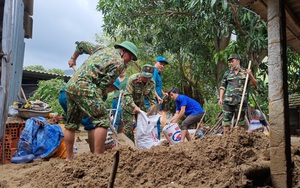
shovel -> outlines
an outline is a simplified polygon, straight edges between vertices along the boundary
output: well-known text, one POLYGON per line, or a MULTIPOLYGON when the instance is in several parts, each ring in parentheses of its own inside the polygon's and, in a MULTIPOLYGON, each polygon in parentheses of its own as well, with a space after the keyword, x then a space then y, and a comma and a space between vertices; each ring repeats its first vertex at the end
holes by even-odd
MULTIPOLYGON (((237 128, 238 124, 240 117, 243 104, 246 90, 247 89, 247 85, 249 77, 249 73, 248 75, 247 73, 246 78, 245 84, 243 90, 242 97, 239 108, 238 115, 237 117, 235 126, 236 126, 237 128)), ((249 61, 248 68, 249 70, 251 67, 251 61, 249 61)))
MULTIPOLYGON (((205 112, 202 117, 200 121, 197 125, 196 129, 195 134, 194 134, 192 139, 195 140, 196 139, 196 135, 197 135, 201 125, 202 125, 204 117, 205 117, 206 113, 207 112, 205 112)), ((200 136, 200 135, 199 134, 199 136, 200 136)))
MULTIPOLYGON (((124 133, 117 134, 114 128, 118 111, 119 106, 121 97, 122 94, 120 93, 119 97, 116 111, 115 116, 113 121, 113 125, 110 124, 110 128, 113 133, 111 136, 116 142, 122 145, 126 145, 134 148, 135 146, 132 140, 127 137, 124 133)), ((75 65, 72 66, 72 67, 75 72, 77 69, 75 65)))
POLYGON ((111 136, 115 141, 121 145, 129 146, 133 148, 135 148, 135 146, 134 142, 130 139, 123 133, 116 133, 114 126, 115 126, 116 120, 118 113, 118 109, 119 107, 122 94, 121 92, 118 99, 118 101, 115 115, 114 117, 113 124, 110 124, 110 128, 113 134, 111 136))
MULTIPOLYGON (((151 105, 151 106, 147 112, 147 114, 148 116, 157 114, 159 112, 160 106, 163 102, 160 102, 154 105, 151 105)), ((163 98, 161 99, 164 99, 164 95, 163 98)))

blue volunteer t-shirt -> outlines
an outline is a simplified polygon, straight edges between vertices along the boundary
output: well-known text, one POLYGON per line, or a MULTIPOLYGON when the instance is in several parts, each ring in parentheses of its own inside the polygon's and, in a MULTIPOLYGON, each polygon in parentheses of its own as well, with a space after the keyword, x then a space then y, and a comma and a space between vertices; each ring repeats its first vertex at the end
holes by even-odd
POLYGON ((161 98, 163 97, 162 93, 162 89, 163 83, 160 71, 155 67, 154 66, 154 71, 152 79, 155 81, 155 89, 159 97, 161 98))
POLYGON ((189 116, 190 115, 196 115, 202 113, 204 113, 204 111, 199 103, 195 100, 184 95, 180 94, 179 94, 175 102, 176 104, 176 111, 180 111, 182 106, 186 106, 185 113, 185 115, 189 116))

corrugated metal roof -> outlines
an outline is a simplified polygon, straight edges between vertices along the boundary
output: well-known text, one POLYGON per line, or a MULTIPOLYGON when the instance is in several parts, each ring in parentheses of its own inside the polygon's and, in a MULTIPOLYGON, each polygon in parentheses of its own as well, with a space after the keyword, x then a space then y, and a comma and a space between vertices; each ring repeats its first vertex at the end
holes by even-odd
POLYGON ((66 81, 68 81, 71 77, 72 76, 65 75, 61 75, 59 74, 46 72, 33 70, 25 70, 24 68, 23 73, 23 77, 32 78, 37 78, 41 80, 47 80, 55 78, 62 78, 66 81))
POLYGON ((300 93, 296 93, 289 96, 289 105, 290 107, 295 106, 300 106, 300 93))

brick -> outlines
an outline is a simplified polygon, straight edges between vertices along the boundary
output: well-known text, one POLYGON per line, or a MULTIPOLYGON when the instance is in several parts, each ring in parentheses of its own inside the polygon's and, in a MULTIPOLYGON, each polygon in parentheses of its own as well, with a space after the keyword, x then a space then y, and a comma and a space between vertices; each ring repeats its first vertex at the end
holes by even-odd
POLYGON ((13 142, 12 141, 8 141, 6 142, 5 143, 5 147, 3 148, 7 149, 11 149, 12 147, 13 142))
POLYGON ((12 137, 13 136, 5 134, 5 141, 11 141, 12 137))
POLYGON ((18 147, 19 139, 20 138, 15 138, 13 139, 12 140, 12 146, 10 147, 14 148, 17 148, 18 147))
POLYGON ((13 148, 9 149, 5 149, 5 160, 10 160, 13 156, 15 152, 17 149, 18 148, 13 148))
MULTIPOLYGON (((5 141, 5 146, 4 148, 5 150, 10 149, 17 148, 18 146, 19 138, 14 138, 16 139, 10 139, 5 141)), ((2 154, 1 150, 2 151, 1 147, 2 149, 2 142, 0 142, 0 155, 2 154)))
POLYGON ((19 138, 19 128, 6 128, 5 130, 5 134, 11 136, 11 138, 19 138))
POLYGON ((24 128, 26 124, 26 121, 23 121, 20 128, 23 127, 24 128))
POLYGON ((6 123, 6 128, 20 128, 21 124, 19 123, 6 123))

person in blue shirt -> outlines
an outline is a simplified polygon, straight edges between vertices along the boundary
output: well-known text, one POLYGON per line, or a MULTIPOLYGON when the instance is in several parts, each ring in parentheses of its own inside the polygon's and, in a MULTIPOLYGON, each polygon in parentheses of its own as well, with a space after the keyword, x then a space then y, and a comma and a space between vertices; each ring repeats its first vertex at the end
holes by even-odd
MULTIPOLYGON (((163 97, 167 97, 168 95, 168 93, 163 91, 163 82, 162 80, 161 73, 164 69, 168 62, 163 56, 158 56, 156 59, 154 66, 154 71, 152 79, 155 81, 155 95, 157 103, 162 103, 163 101, 163 97)), ((148 100, 145 100, 145 103, 147 107, 148 110, 150 107, 148 100)), ((161 110, 163 110, 163 106, 161 104, 160 109, 161 110)))
POLYGON ((195 100, 184 95, 179 93, 177 88, 173 87, 168 91, 168 95, 172 98, 171 99, 175 101, 176 107, 176 111, 175 115, 171 118, 170 123, 178 123, 181 118, 186 114, 186 118, 182 121, 181 128, 182 131, 181 136, 181 142, 184 142, 185 138, 190 142, 191 138, 188 131, 188 128, 192 125, 200 121, 204 113, 204 111, 200 104, 195 100))
MULTIPOLYGON (((168 95, 168 93, 163 91, 163 83, 161 75, 161 73, 164 69, 168 62, 163 56, 158 56, 156 59, 156 61, 154 67, 155 67, 154 72, 152 79, 154 80, 156 84, 155 86, 156 94, 156 98, 159 103, 162 103, 163 101, 163 97, 169 96, 168 95)), ((161 110, 163 110, 162 105, 160 109, 161 110)))
MULTIPOLYGON (((163 91, 163 82, 162 78, 161 73, 164 69, 168 62, 163 56, 158 56, 156 59, 154 66, 154 71, 152 79, 154 80, 155 84, 155 94, 156 102, 161 104, 159 110, 163 110, 163 104, 162 106, 163 98, 168 96, 168 93, 163 91)), ((160 125, 160 119, 157 124, 158 139, 160 139, 160 134, 161 130, 160 125)), ((144 100, 147 111, 150 107, 149 101, 146 98, 145 101, 144 100)))

